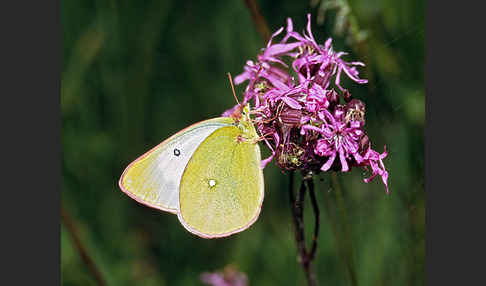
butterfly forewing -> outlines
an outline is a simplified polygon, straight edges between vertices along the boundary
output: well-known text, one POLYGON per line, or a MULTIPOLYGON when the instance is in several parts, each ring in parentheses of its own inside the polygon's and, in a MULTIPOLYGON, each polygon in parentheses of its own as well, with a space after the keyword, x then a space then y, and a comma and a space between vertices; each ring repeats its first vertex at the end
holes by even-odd
POLYGON ((256 220, 260 212, 264 194, 263 181, 263 174, 260 164, 261 158, 259 146, 252 140, 241 140, 242 132, 237 126, 229 126, 218 129, 206 138, 197 149, 188 163, 181 180, 179 197, 180 211, 178 215, 180 221, 190 232, 205 238, 223 237, 246 229, 256 220))
POLYGON ((128 195, 139 202, 148 206, 173 213, 177 213, 178 209, 179 187, 182 175, 187 164, 197 148, 210 134, 219 129, 233 124, 235 122, 230 118, 222 117, 199 122, 177 133, 161 143, 137 159, 128 166, 123 173, 119 181, 120 188, 128 195))

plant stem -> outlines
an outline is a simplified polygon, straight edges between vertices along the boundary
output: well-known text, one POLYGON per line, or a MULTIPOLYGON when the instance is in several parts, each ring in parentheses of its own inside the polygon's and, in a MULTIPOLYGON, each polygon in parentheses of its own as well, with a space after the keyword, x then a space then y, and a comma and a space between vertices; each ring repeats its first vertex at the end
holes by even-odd
POLYGON ((106 285, 105 281, 103 278, 101 273, 90 256, 88 254, 86 250, 79 237, 77 229, 74 223, 71 219, 68 213, 61 204, 61 213, 62 221, 65 226, 73 239, 74 245, 81 257, 84 262, 98 283, 98 285, 102 286, 106 285))
POLYGON ((344 261, 351 281, 351 285, 357 286, 357 278, 354 261, 354 249, 353 247, 351 233, 349 228, 348 219, 341 188, 341 185, 336 173, 334 171, 331 175, 331 181, 335 196, 331 196, 334 200, 339 215, 340 221, 336 224, 340 227, 334 227, 334 232, 338 231, 341 233, 338 236, 337 243, 344 261))
POLYGON ((244 0, 245 3, 247 7, 250 11, 251 15, 257 30, 260 34, 265 43, 268 42, 271 36, 270 29, 269 29, 265 19, 261 14, 259 10, 259 7, 255 0, 244 0))
POLYGON ((312 205, 315 217, 314 234, 312 240, 312 245, 310 255, 310 260, 312 260, 315 258, 315 254, 317 249, 317 237, 318 239, 320 217, 319 210, 314 190, 314 183, 312 179, 311 179, 307 181, 307 183, 308 187, 312 205))
POLYGON ((319 226, 319 212, 315 198, 313 182, 311 176, 303 178, 301 186, 295 198, 293 189, 294 173, 290 171, 290 178, 289 191, 292 215, 293 217, 294 228, 298 254, 298 262, 302 265, 309 286, 316 286, 317 284, 316 276, 311 266, 314 258, 317 246, 317 241, 319 226), (303 215, 305 192, 306 194, 306 183, 308 185, 316 221, 315 226, 312 247, 310 252, 306 249, 305 240, 304 219, 303 215))

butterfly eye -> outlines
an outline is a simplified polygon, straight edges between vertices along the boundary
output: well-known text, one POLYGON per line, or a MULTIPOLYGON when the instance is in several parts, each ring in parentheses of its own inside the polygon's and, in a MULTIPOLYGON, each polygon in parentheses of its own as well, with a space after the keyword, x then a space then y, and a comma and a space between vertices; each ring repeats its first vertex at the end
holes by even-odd
POLYGON ((179 156, 181 153, 179 149, 174 149, 174 154, 175 156, 179 156))

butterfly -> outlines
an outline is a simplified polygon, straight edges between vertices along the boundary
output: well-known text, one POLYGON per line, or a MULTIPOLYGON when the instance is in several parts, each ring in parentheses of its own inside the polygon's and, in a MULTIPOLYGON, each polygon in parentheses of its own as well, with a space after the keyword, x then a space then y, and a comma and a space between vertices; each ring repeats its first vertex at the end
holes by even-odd
POLYGON ((119 186, 123 192, 141 204, 177 215, 180 222, 189 232, 204 238, 219 238, 240 232, 251 226, 259 216, 264 196, 264 183, 260 150, 258 144, 258 136, 249 115, 249 105, 239 105, 232 116, 215 118, 199 122, 178 132, 150 150, 128 165, 119 180, 119 186))

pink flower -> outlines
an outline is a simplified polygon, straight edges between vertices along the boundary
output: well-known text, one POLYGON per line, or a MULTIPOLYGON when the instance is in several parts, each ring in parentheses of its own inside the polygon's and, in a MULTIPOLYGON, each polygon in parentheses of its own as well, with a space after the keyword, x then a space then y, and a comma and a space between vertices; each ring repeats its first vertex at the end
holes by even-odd
POLYGON ((323 124, 320 129, 316 129, 314 126, 306 125, 302 126, 302 131, 311 130, 321 133, 321 138, 317 140, 317 144, 314 150, 317 155, 328 157, 328 160, 322 165, 321 170, 326 171, 330 169, 337 156, 339 156, 341 167, 341 171, 345 172, 349 171, 349 167, 347 161, 354 158, 359 165, 363 160, 359 153, 359 141, 364 132, 361 128, 360 123, 355 121, 348 123, 344 121, 344 107, 340 105, 336 108, 334 116, 330 114, 327 110, 323 110, 321 114, 323 124))
MULTIPOLYGON (((235 83, 240 84, 249 81, 245 91, 244 103, 253 102, 254 121, 263 140, 272 152, 271 156, 262 161, 262 167, 275 158, 278 166, 284 170, 306 170, 318 172, 337 171, 348 172, 352 167, 371 168, 372 176, 364 180, 368 182, 380 174, 388 193, 387 174, 382 160, 386 157, 386 152, 380 154, 371 149, 369 139, 364 129, 365 121, 365 104, 357 99, 353 99, 351 94, 341 86, 341 77, 343 73, 359 84, 367 83, 367 79, 360 79, 357 67, 365 64, 354 60, 349 62, 342 59, 346 52, 335 52, 332 47, 332 38, 327 39, 323 46, 317 43, 311 31, 310 13, 308 16, 307 31, 301 34, 293 30, 292 19, 288 18, 285 33, 283 27, 273 34, 266 47, 257 57, 257 61, 247 61, 243 73, 235 77, 235 83), (279 43, 274 40, 282 33, 283 37, 279 43), (290 65, 286 64, 290 59, 290 65)), ((231 114, 231 109, 223 114, 231 114)))
POLYGON ((203 273, 200 277, 201 281, 208 285, 217 286, 248 286, 248 281, 247 276, 243 273, 237 271, 230 266, 226 266, 223 272, 215 272, 211 273, 207 272, 203 273))
POLYGON ((370 166, 372 170, 372 174, 371 177, 363 179, 366 183, 370 182, 372 179, 378 175, 380 175, 385 186, 387 194, 389 191, 387 181, 388 177, 388 173, 385 169, 384 164, 382 160, 387 156, 386 146, 384 152, 380 154, 369 147, 363 157, 363 161, 361 164, 364 166, 370 166))

